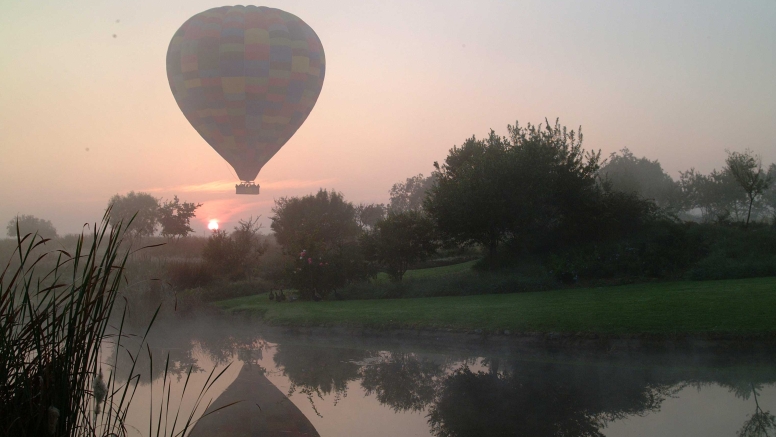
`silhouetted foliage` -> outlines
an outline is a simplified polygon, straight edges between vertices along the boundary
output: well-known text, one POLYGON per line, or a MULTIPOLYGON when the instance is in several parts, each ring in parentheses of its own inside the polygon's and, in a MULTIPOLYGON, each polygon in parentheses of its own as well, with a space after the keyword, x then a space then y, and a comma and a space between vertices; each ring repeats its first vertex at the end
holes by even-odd
POLYGON ((302 299, 308 300, 322 297, 352 281, 365 279, 373 273, 365 261, 358 244, 361 229, 356 219, 356 208, 339 193, 335 191, 330 192, 322 189, 315 195, 309 195, 302 197, 283 197, 277 200, 274 208, 271 227, 275 234, 276 241, 282 246, 286 254, 295 258, 295 268, 289 274, 289 279, 293 287, 298 290, 302 299))
POLYGON ((763 171, 761 159, 747 149, 744 153, 736 152, 728 152, 728 156, 726 162, 725 172, 730 174, 746 195, 748 202, 746 213, 745 227, 748 227, 754 202, 762 196, 763 192, 767 190, 772 182, 769 174, 763 171))
POLYGON ((422 173, 408 178, 405 180, 407 181, 394 184, 390 190, 390 201, 388 209, 397 212, 402 212, 410 210, 421 210, 428 192, 435 182, 435 173, 428 177, 424 177, 422 173))
POLYGON ((207 286, 215 280, 214 270, 204 262, 199 260, 191 261, 179 261, 175 260, 166 264, 166 278, 174 289, 179 290, 184 290, 207 286))
POLYGON ((492 256, 498 244, 512 236, 513 220, 510 214, 510 202, 505 195, 509 187, 508 173, 510 169, 506 164, 508 147, 505 139, 492 132, 486 140, 478 140, 474 137, 467 139, 461 147, 453 147, 442 167, 435 163, 435 182, 429 191, 425 207, 438 228, 448 238, 462 245, 477 243, 489 248, 492 256))
POLYGON ((461 146, 452 148, 443 166, 435 163, 437 179, 426 200, 426 209, 442 234, 455 243, 464 245, 476 243, 488 248, 491 259, 501 243, 508 242, 511 249, 518 253, 551 251, 581 243, 619 238, 630 233, 653 218, 656 211, 650 202, 630 193, 613 191, 605 184, 598 183, 600 152, 585 152, 582 146, 582 136, 563 127, 556 121, 555 125, 508 126, 509 137, 501 137, 492 132, 483 141, 472 137, 461 146))
POLYGON ((292 383, 289 389, 289 395, 298 391, 307 396, 312 404, 313 395, 320 396, 334 392, 339 397, 346 395, 348 382, 358 379, 360 366, 357 362, 371 356, 368 352, 356 349, 350 349, 330 347, 318 347, 290 342, 286 344, 280 344, 273 358, 276 365, 292 383))
POLYGON ((436 401, 428 411, 432 434, 441 437, 468 436, 473 435, 504 436, 524 435, 537 436, 602 437, 600 430, 609 421, 627 416, 657 410, 664 399, 673 393, 672 384, 663 383, 649 373, 606 367, 595 368, 544 363, 518 362, 511 363, 502 371, 492 366, 489 372, 473 372, 466 366, 444 379, 436 401))
POLYGON ((271 228, 275 234, 277 242, 290 254, 297 254, 304 250, 319 253, 326 253, 337 248, 347 242, 355 241, 359 234, 360 230, 355 217, 355 207, 344 199, 341 193, 322 189, 315 195, 309 195, 302 197, 282 197, 275 202, 273 212, 271 228))
POLYGON ((356 218, 359 225, 364 229, 370 229, 379 221, 385 218, 387 209, 384 204, 376 204, 359 204, 356 208, 356 218))
POLYGON ((619 153, 612 153, 604 166, 600 170, 601 175, 610 183, 613 190, 629 193, 635 193, 645 199, 653 200, 659 207, 677 211, 683 206, 681 189, 678 183, 665 173, 661 165, 657 160, 651 161, 645 157, 637 158, 628 148, 624 148, 619 153))
POLYGON ((190 220, 196 216, 195 211, 203 205, 189 202, 180 202, 176 194, 172 201, 164 201, 159 208, 159 215, 158 220, 161 227, 161 235, 168 238, 185 237, 194 231, 190 226, 190 220))
POLYGON ((770 164, 768 171, 768 178, 772 181, 771 185, 763 194, 763 201, 766 206, 769 210, 773 224, 776 225, 776 183, 772 183, 776 180, 776 164, 770 164))
POLYGON ((23 236, 29 234, 34 234, 36 233, 43 238, 58 238, 57 232, 51 221, 43 219, 41 219, 31 215, 21 215, 10 220, 6 227, 6 235, 10 237, 17 237, 17 221, 18 225, 19 235, 23 236))
POLYGON ((367 395, 375 394, 380 403, 388 405, 396 412, 411 411, 421 411, 434 401, 439 378, 443 376, 444 366, 431 360, 421 358, 414 354, 408 353, 387 353, 385 357, 379 362, 372 365, 362 367, 361 372, 362 380, 361 384, 367 395))
POLYGON ((224 230, 217 230, 212 233, 203 249, 202 258, 217 275, 233 279, 251 278, 256 272, 259 266, 259 259, 267 249, 259 233, 261 227, 258 223, 259 217, 255 219, 251 218, 244 220, 240 220, 232 233, 228 233, 224 230))
MULTIPOLYGON (((776 417, 768 411, 763 411, 759 404, 757 389, 753 383, 750 383, 751 392, 755 402, 755 412, 751 415, 738 432, 738 437, 767 437, 771 436, 771 431, 776 435, 776 417)), ((744 398, 748 399, 749 395, 744 398)))
POLYGON ((159 200, 147 193, 132 191, 124 196, 118 194, 114 195, 108 202, 108 207, 112 208, 110 217, 111 225, 116 225, 120 222, 127 223, 134 216, 132 222, 127 229, 127 233, 134 238, 153 235, 156 231, 159 218, 159 200))
POLYGON ((371 231, 365 233, 362 239, 362 244, 367 257, 385 266, 389 275, 395 280, 401 281, 407 269, 414 263, 425 260, 434 253, 438 245, 435 240, 435 234, 434 223, 424 214, 416 210, 408 210, 404 212, 390 211, 385 219, 377 222, 371 231))
POLYGON ((701 212, 702 222, 721 222, 728 221, 731 217, 737 219, 740 214, 740 204, 741 196, 738 188, 729 174, 715 170, 705 176, 693 168, 681 173, 680 181, 685 197, 685 207, 689 209, 698 208, 701 212))

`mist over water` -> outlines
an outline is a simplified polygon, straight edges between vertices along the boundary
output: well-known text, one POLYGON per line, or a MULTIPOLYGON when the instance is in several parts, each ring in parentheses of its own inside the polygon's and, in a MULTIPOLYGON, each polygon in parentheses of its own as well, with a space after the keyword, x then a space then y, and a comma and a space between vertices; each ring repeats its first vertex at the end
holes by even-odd
MULTIPOLYGON (((524 341, 473 341, 453 336, 432 338, 411 335, 386 337, 312 336, 258 326, 254 323, 215 319, 202 323, 191 322, 155 327, 149 342, 155 362, 153 372, 142 355, 138 363, 143 377, 128 420, 136 435, 147 435, 151 388, 159 392, 165 356, 169 353, 173 393, 179 393, 190 365, 195 369, 181 407, 187 415, 202 383, 214 367, 217 372, 229 365, 221 380, 206 394, 214 400, 210 410, 235 401, 243 401, 202 419, 190 435, 274 435, 467 436, 471 435, 598 436, 736 436, 749 424, 776 409, 776 375, 771 356, 752 353, 742 354, 726 347, 686 344, 639 347, 627 342, 603 342, 574 348, 524 341)), ((130 362, 119 355, 119 372, 130 362)))

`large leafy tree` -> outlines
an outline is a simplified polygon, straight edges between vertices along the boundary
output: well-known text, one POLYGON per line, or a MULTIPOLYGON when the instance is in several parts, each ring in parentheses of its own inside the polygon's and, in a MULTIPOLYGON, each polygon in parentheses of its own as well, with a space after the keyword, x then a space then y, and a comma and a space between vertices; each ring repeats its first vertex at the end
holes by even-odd
POLYGON ((108 201, 108 206, 111 210, 110 217, 110 224, 115 226, 122 221, 125 227, 131 218, 133 220, 127 229, 127 233, 134 238, 153 235, 156 231, 159 219, 159 200, 148 193, 132 191, 125 195, 116 194, 108 201))
POLYGON ((321 189, 317 194, 300 197, 283 197, 277 200, 273 212, 271 228, 275 234, 276 241, 280 244, 287 255, 296 258, 296 265, 289 278, 303 299, 311 299, 317 295, 321 297, 352 281, 365 278, 369 273, 358 243, 361 228, 356 219, 356 209, 352 203, 345 200, 341 193, 321 189))
POLYGON ((563 127, 557 122, 553 125, 508 126, 509 136, 501 137, 492 132, 486 139, 469 138, 461 147, 453 147, 443 165, 436 164, 436 180, 425 203, 426 209, 442 233, 455 242, 461 244, 478 243, 488 248, 492 256, 501 242, 508 242, 521 250, 557 245, 572 244, 581 240, 599 238, 607 229, 598 219, 605 204, 605 192, 597 182, 597 174, 600 167, 600 152, 586 152, 582 147, 582 135, 563 127))
POLYGON ((386 267, 392 278, 397 281, 401 281, 405 272, 412 264, 427 258, 435 252, 437 246, 434 236, 435 231, 433 222, 421 212, 413 210, 402 212, 389 212, 386 218, 377 222, 372 230, 364 235, 363 244, 369 257, 386 267))
POLYGON ((196 216, 196 210, 203 205, 189 202, 181 202, 176 195, 172 201, 166 201, 159 207, 158 220, 161 227, 161 235, 168 238, 176 238, 185 237, 190 233, 195 232, 190 226, 190 220, 196 216))
POLYGON ((38 235, 44 238, 55 238, 58 236, 56 230, 51 221, 43 219, 41 219, 31 215, 22 215, 10 220, 6 227, 6 234, 10 237, 17 237, 17 224, 18 222, 19 235, 23 237, 24 235, 38 233, 38 235))
POLYGON ((505 195, 508 188, 508 175, 509 167, 505 165, 508 155, 508 143, 492 131, 487 139, 479 140, 475 137, 468 138, 460 147, 453 147, 442 166, 435 162, 435 183, 431 188, 425 204, 426 209, 440 230, 450 239, 459 244, 467 244, 478 243, 488 248, 493 255, 497 246, 511 236, 512 226, 509 198, 505 195))

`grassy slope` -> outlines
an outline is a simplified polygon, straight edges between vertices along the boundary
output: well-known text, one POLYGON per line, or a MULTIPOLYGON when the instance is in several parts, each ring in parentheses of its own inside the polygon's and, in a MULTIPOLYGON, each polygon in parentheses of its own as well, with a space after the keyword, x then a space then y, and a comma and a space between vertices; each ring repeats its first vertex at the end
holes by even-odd
MULTIPOLYGON (((423 279, 435 277, 446 276, 461 273, 465 273, 470 272, 477 261, 473 260, 471 261, 455 264, 439 267, 411 270, 407 270, 404 275, 404 279, 423 279)), ((390 278, 388 274, 380 272, 374 282, 379 283, 385 283, 390 282, 390 278)))
POLYGON ((386 300, 371 300, 315 303, 311 302, 277 303, 269 301, 265 294, 219 302, 219 306, 228 311, 248 312, 260 315, 269 324, 297 326, 329 325, 378 328, 429 328, 482 329, 486 330, 509 329, 515 332, 588 332, 616 334, 635 333, 714 333, 743 334, 776 333, 776 277, 739 280, 657 283, 599 288, 590 288, 514 294, 386 300))

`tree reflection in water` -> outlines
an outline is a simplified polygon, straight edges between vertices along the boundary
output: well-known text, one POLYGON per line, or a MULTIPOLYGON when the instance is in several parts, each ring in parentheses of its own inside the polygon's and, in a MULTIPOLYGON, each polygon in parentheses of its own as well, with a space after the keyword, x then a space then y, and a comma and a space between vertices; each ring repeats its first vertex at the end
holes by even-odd
POLYGON ((755 403, 756 408, 755 411, 744 424, 738 434, 739 437, 769 437, 772 435, 776 435, 776 417, 768 411, 763 411, 760 406, 757 397, 758 396, 757 387, 753 384, 751 384, 751 390, 755 403))
MULTIPOLYGON (((603 437, 602 429, 611 421, 658 411, 663 401, 686 387, 716 384, 729 388, 736 396, 746 399, 757 390, 741 390, 748 383, 746 376, 772 382, 776 372, 767 369, 754 376, 735 367, 715 368, 635 366, 633 362, 606 364, 531 361, 503 358, 468 359, 456 362, 439 362, 420 354, 407 352, 373 352, 350 349, 323 348, 308 345, 286 346, 280 344, 274 361, 292 383, 290 394, 297 390, 307 395, 312 404, 314 394, 321 400, 325 394, 336 393, 335 401, 346 394, 348 383, 360 379, 364 392, 396 412, 426 412, 431 434, 440 437, 480 435, 497 436, 527 435, 536 436, 603 437), (472 370, 475 365, 485 370, 472 370)), ((768 436, 774 425, 774 416, 759 409, 759 405, 740 433, 741 437, 768 436)))
POLYGON ((395 411, 420 411, 424 409, 434 400, 439 383, 439 379, 444 373, 445 367, 429 359, 422 358, 410 353, 385 353, 380 361, 370 365, 365 365, 361 370, 362 383, 361 384, 367 395, 375 394, 380 403, 389 406, 395 411))
POLYGON ((290 396, 298 391, 306 396, 317 415, 322 417, 314 405, 314 395, 322 400, 324 395, 335 393, 335 406, 341 397, 347 396, 347 386, 349 382, 359 379, 360 365, 356 363, 370 357, 374 354, 368 351, 352 349, 318 347, 302 344, 286 343, 277 345, 274 361, 278 369, 290 380, 291 384, 288 394, 290 396))
MULTIPOLYGON (((334 346, 329 339, 281 336, 268 340, 257 332, 229 328, 221 330, 205 329, 195 333, 182 328, 174 335, 168 331, 161 342, 171 347, 152 349, 155 356, 169 354, 173 373, 179 373, 193 365, 196 371, 199 352, 206 354, 213 364, 220 365, 236 359, 265 373, 285 376, 290 385, 287 395, 300 394, 305 396, 317 414, 316 403, 331 395, 335 404, 358 384, 364 392, 395 412, 413 412, 425 414, 431 434, 440 437, 479 435, 515 435, 585 437, 602 436, 602 430, 612 421, 658 411, 665 400, 685 388, 713 385, 727 388, 738 398, 754 401, 755 409, 742 425, 738 437, 776 437, 776 417, 761 407, 758 397, 764 385, 776 382, 776 371, 769 356, 757 358, 756 362, 748 362, 733 354, 712 355, 700 362, 691 355, 674 354, 610 357, 582 352, 577 355, 560 356, 543 350, 521 350, 519 355, 504 354, 483 358, 459 348, 452 352, 429 353, 423 348, 410 346, 375 348, 372 341, 353 341, 350 347, 334 346)), ((142 354, 136 364, 145 371, 142 354)), ((121 356, 119 367, 132 361, 121 356)))
POLYGON ((616 368, 524 362, 515 361, 505 371, 473 372, 467 367, 458 370, 443 380, 435 403, 430 407, 428 417, 432 432, 436 436, 492 435, 575 436, 602 436, 600 429, 609 421, 631 415, 638 415, 659 409, 660 403, 674 392, 671 385, 652 382, 616 368))

